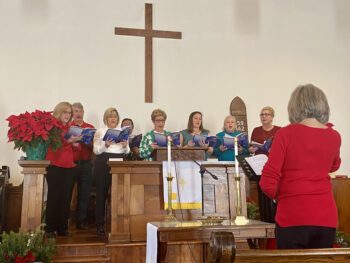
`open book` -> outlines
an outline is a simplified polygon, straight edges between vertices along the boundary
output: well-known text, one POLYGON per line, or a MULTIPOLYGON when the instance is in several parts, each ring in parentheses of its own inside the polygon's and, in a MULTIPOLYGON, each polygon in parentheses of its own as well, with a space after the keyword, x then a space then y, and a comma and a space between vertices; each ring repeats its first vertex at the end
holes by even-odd
POLYGON ((108 129, 106 133, 103 138, 103 141, 107 141, 105 140, 110 139, 112 140, 116 143, 118 143, 122 141, 127 141, 131 132, 131 127, 129 126, 124 126, 121 130, 115 129, 108 129))
MULTIPOLYGON (((225 134, 225 136, 223 138, 223 147, 224 145, 227 149, 234 150, 234 143, 235 137, 231 136, 227 134, 225 134)), ((247 135, 244 133, 240 133, 240 134, 236 136, 237 140, 238 147, 239 146, 246 147, 248 146, 248 142, 247 135)))
POLYGON ((262 151, 266 152, 270 152, 269 151, 272 145, 273 140, 273 136, 269 138, 262 144, 259 143, 254 141, 251 142, 252 147, 255 147, 262 151))
POLYGON ((166 147, 167 145, 168 137, 169 135, 172 140, 174 145, 179 146, 180 144, 180 132, 175 132, 165 135, 167 134, 156 133, 155 131, 154 136, 154 142, 160 147, 166 147))
POLYGON ((245 159, 246 161, 254 172, 255 174, 260 176, 262 174, 262 170, 264 166, 268 159, 268 157, 264 154, 260 154, 250 157, 246 157, 245 159))
POLYGON ((129 145, 130 149, 134 148, 135 147, 139 147, 142 140, 142 134, 138 134, 140 135, 137 135, 131 138, 130 136, 129 139, 129 145))
POLYGON ((65 133, 64 139, 68 139, 72 136, 76 136, 83 135, 80 141, 85 144, 89 144, 92 140, 96 131, 96 129, 94 128, 82 128, 78 126, 71 126, 66 134, 65 133))
POLYGON ((195 134, 192 139, 196 147, 199 147, 200 145, 200 141, 201 141, 206 144, 210 143, 209 144, 210 147, 218 147, 220 144, 220 138, 216 136, 211 136, 201 135, 195 134))

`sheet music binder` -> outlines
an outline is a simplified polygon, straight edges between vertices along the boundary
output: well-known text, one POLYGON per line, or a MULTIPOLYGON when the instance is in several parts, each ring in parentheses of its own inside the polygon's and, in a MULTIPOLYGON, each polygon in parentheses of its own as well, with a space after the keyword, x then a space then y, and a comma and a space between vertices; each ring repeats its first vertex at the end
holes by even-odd
POLYGON ((245 159, 247 157, 249 157, 249 155, 239 155, 236 157, 245 174, 249 180, 250 181, 259 181, 260 178, 255 173, 245 159))

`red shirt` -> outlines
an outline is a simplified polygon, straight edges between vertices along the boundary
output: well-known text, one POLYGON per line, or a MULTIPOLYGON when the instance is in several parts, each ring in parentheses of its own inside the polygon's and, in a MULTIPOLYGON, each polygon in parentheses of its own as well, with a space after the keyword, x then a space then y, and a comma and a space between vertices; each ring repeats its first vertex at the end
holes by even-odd
POLYGON ((59 148, 56 152, 52 151, 51 147, 49 147, 46 157, 46 160, 50 160, 50 164, 53 165, 60 167, 66 168, 70 168, 75 166, 75 164, 73 161, 73 147, 71 143, 67 143, 67 142, 64 138, 64 136, 67 132, 69 128, 69 125, 67 125, 63 127, 61 135, 62 147, 63 148, 59 148))
MULTIPOLYGON (((270 131, 265 131, 262 126, 254 128, 254 129, 251 136, 251 141, 254 141, 261 144, 264 144, 265 141, 275 135, 275 133, 282 128, 278 126, 274 126, 270 131)), ((268 155, 268 153, 258 149, 255 153, 256 155, 259 154, 263 154, 268 155)))
POLYGON ((335 171, 339 168, 341 161, 339 154, 341 142, 341 138, 338 132, 329 127, 325 129, 309 127, 301 124, 291 124, 286 127, 280 129, 276 134, 274 138, 268 160, 263 169, 260 182, 260 186, 264 193, 271 198, 278 199, 277 211, 275 220, 282 227, 306 225, 332 227, 336 228, 338 219, 336 205, 333 196, 329 173, 335 171))
MULTIPOLYGON (((85 144, 80 144, 81 147, 75 148, 73 147, 74 160, 76 161, 81 160, 87 160, 91 158, 92 153, 93 149, 92 144, 87 145, 85 144)), ((71 126, 78 126, 82 128, 94 128, 94 126, 85 122, 82 123, 82 125, 79 125, 72 121, 71 126)))

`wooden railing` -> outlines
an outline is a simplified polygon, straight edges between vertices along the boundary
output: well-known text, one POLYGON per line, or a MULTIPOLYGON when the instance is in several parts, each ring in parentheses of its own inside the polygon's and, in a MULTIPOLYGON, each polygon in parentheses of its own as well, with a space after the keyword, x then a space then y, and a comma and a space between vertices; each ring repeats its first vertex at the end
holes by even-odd
POLYGON ((289 263, 302 262, 306 263, 308 262, 312 263, 317 262, 350 262, 350 248, 333 248, 331 249, 311 249, 289 250, 237 250, 236 255, 235 263, 275 263, 289 263))

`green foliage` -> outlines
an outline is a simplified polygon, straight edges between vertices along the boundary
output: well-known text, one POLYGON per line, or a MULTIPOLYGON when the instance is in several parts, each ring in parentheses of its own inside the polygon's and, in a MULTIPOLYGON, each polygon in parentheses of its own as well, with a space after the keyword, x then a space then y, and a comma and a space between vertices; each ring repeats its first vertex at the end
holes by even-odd
POLYGON ((254 201, 247 201, 247 211, 248 219, 256 219, 257 217, 257 207, 254 201))
POLYGON ((335 239, 335 244, 339 247, 341 247, 345 248, 350 247, 350 235, 342 231, 336 230, 335 239))
POLYGON ((0 247, 0 262, 17 262, 19 256, 23 261, 19 261, 22 262, 32 262, 32 260, 27 261, 28 255, 32 253, 36 261, 40 261, 46 263, 51 263, 51 257, 55 254, 57 249, 55 245, 55 239, 45 239, 45 231, 43 230, 41 225, 33 232, 23 232, 15 233, 12 231, 8 234, 3 232, 1 236, 2 239, 0 247))

